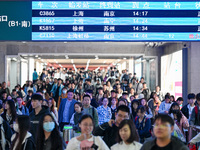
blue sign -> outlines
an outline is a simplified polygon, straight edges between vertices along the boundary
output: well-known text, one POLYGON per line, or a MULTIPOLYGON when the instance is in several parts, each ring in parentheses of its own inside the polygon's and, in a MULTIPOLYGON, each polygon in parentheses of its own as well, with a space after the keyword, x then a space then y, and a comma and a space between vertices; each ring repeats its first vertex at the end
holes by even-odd
POLYGON ((74 1, 66 0, 56 0, 52 1, 48 0, 35 0, 31 1, 11 2, 8 1, 0 2, 0 41, 81 41, 131 41, 129 42, 139 41, 200 41, 200 4, 199 0, 134 0, 111 0, 107 1, 101 0, 72 0, 74 1))

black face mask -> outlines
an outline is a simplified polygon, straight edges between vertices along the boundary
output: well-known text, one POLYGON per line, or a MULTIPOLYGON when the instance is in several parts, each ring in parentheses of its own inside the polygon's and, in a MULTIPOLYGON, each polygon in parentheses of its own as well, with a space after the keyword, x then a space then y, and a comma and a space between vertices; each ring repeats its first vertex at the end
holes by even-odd
POLYGON ((172 111, 173 114, 177 114, 181 111, 179 110, 172 110, 172 111))

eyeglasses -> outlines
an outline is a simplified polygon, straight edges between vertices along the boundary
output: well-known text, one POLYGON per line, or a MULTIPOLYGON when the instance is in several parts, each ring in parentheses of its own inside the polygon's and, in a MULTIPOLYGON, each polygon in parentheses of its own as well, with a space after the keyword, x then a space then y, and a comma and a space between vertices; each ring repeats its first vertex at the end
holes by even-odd
POLYGON ((156 128, 160 127, 160 128, 164 129, 168 127, 171 127, 171 125, 165 124, 158 125, 154 124, 153 127, 156 128))
POLYGON ((124 116, 120 114, 116 115, 121 118, 128 119, 129 119, 129 116, 124 116))
POLYGON ((93 127, 93 124, 83 124, 84 127, 93 127))

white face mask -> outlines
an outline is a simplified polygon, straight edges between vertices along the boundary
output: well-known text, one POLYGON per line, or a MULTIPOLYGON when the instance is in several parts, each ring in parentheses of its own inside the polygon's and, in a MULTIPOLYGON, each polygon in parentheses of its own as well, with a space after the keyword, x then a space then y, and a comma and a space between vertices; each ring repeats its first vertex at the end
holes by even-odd
POLYGON ((13 126, 14 131, 18 132, 19 134, 19 125, 16 123, 14 123, 13 126))

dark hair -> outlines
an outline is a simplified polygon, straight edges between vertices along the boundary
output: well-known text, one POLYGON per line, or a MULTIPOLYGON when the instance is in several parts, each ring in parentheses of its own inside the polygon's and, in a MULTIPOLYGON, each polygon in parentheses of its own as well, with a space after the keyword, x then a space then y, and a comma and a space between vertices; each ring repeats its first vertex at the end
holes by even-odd
MULTIPOLYGON (((127 140, 126 142, 128 143, 132 143, 135 144, 132 142, 137 141, 139 141, 139 137, 135 126, 132 120, 124 119, 119 125, 118 129, 120 130, 121 129, 126 125, 128 125, 130 129, 131 134, 130 135, 130 136, 127 140)), ((120 143, 122 140, 120 136, 119 132, 118 130, 117 138, 117 142, 120 143)))
POLYGON ((85 91, 87 92, 85 93, 91 93, 92 95, 93 91, 94 90, 89 89, 85 91))
POLYGON ((76 102, 74 105, 75 108, 75 105, 79 105, 81 108, 81 112, 83 110, 83 106, 81 102, 76 102))
POLYGON ((12 143, 12 148, 10 149, 13 149, 16 142, 18 139, 17 147, 16 145, 16 150, 20 150, 22 147, 22 143, 26 135, 30 128, 30 117, 26 115, 20 115, 17 117, 17 121, 19 126, 19 133, 16 132, 16 135, 12 143))
MULTIPOLYGON (((12 99, 10 100, 6 100, 5 103, 7 102, 10 108, 11 116, 12 114, 12 119, 10 123, 12 124, 13 120, 14 122, 17 116, 16 111, 15 103, 12 99)), ((3 116, 4 120, 8 120, 6 118, 6 114, 7 110, 5 108, 4 111, 2 118, 3 116)))
POLYGON ((172 126, 174 126, 174 120, 167 114, 161 113, 155 116, 155 121, 154 122, 155 124, 156 120, 161 120, 162 123, 168 123, 172 126))
POLYGON ((45 141, 45 137, 44 133, 43 124, 44 119, 46 116, 50 116, 55 124, 55 128, 54 128, 52 132, 51 130, 51 149, 54 150, 59 148, 57 147, 62 147, 63 144, 62 139, 60 135, 60 133, 58 129, 58 127, 54 119, 50 113, 43 115, 40 120, 38 127, 37 140, 37 148, 35 149, 39 150, 43 150, 44 143, 45 141))
POLYGON ((146 102, 145 106, 144 104, 145 109, 148 114, 150 113, 149 110, 149 108, 147 104, 147 101, 145 98, 142 98, 140 101, 140 105, 142 105, 141 102, 143 100, 145 100, 146 102))
POLYGON ((139 105, 139 104, 138 100, 133 100, 131 103, 131 107, 132 113, 134 111, 133 104, 136 103, 137 103, 138 107, 139 105))
POLYGON ((43 101, 45 101, 49 106, 49 103, 47 99, 43 99, 43 101))
POLYGON ((180 121, 182 117, 182 113, 180 111, 180 107, 178 103, 174 102, 174 104, 173 102, 169 110, 169 114, 173 113, 173 112, 172 108, 176 106, 178 106, 179 110, 178 108, 179 112, 175 115, 177 115, 177 120, 180 124, 180 121))
POLYGON ((190 93, 189 95, 188 93, 188 99, 195 99, 195 94, 194 93, 190 93))
POLYGON ((196 100, 199 101, 200 99, 200 94, 199 92, 196 96, 196 100))
POLYGON ((178 97, 177 100, 178 101, 183 101, 183 98, 182 97, 178 97))
POLYGON ((126 99, 122 98, 121 97, 118 101, 118 104, 121 100, 122 101, 124 102, 126 106, 128 105, 126 99))
POLYGON ((116 114, 117 112, 118 114, 119 110, 124 112, 128 112, 126 113, 130 114, 130 110, 129 110, 128 106, 122 105, 120 106, 118 106, 116 110, 116 114))
POLYGON ((52 107, 51 105, 50 110, 51 111, 54 113, 55 106, 55 102, 54 98, 49 98, 48 102, 48 104, 51 99, 52 103, 52 107))
POLYGON ((28 93, 33 93, 33 91, 32 90, 28 90, 28 93))
POLYGON ((73 93, 75 92, 71 89, 70 88, 67 92, 67 93, 72 92, 73 93))
POLYGON ((147 112, 146 111, 146 110, 144 106, 140 105, 140 107, 139 105, 136 111, 138 114, 139 109, 141 113, 147 112))
POLYGON ((170 99, 170 95, 168 94, 166 94, 165 97, 165 99, 170 99))
POLYGON ((150 99, 154 99, 154 94, 155 96, 156 92, 151 92, 149 100, 150 99))
POLYGON ((32 100, 39 100, 37 101, 43 100, 43 97, 39 94, 34 94, 33 96, 32 94, 32 98, 31 96, 32 100))
POLYGON ((175 97, 172 95, 169 97, 174 99, 173 100, 172 102, 176 101, 175 100, 175 97))
POLYGON ((92 116, 88 114, 85 114, 81 116, 78 122, 80 125, 82 121, 88 118, 90 118, 92 120, 93 128, 93 132, 95 128, 94 120, 92 116))
POLYGON ((83 96, 83 100, 85 97, 89 97, 91 99, 90 95, 86 94, 83 96))

